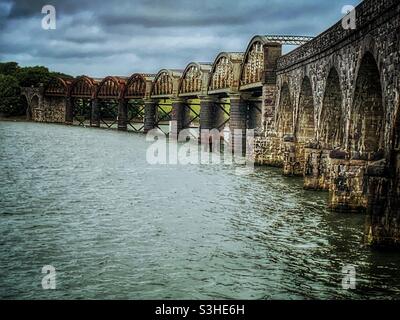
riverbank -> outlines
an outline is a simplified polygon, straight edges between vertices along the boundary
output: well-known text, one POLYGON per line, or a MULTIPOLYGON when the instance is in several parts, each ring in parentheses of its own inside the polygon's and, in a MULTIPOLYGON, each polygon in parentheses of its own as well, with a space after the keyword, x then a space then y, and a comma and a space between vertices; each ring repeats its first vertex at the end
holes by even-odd
POLYGON ((0 121, 4 121, 17 122, 25 122, 29 121, 27 120, 25 115, 19 116, 15 116, 7 117, 3 115, 0 115, 0 121))

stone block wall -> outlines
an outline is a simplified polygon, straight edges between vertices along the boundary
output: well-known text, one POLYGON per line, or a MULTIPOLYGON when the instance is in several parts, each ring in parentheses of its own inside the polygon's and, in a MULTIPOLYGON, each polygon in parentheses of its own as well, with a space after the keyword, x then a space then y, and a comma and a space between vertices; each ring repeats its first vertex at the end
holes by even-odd
POLYGON ((31 120, 37 122, 60 123, 65 123, 66 109, 66 97, 58 96, 44 96, 43 91, 43 87, 35 88, 22 88, 22 95, 25 96, 28 103, 28 107, 32 116, 31 120))
POLYGON ((43 122, 60 123, 64 123, 65 121, 66 107, 66 101, 65 97, 44 97, 43 102, 43 122))
POLYGON ((258 165, 265 165, 275 167, 283 167, 283 152, 281 148, 280 138, 276 136, 256 136, 254 140, 254 149, 253 147, 255 164, 258 165))

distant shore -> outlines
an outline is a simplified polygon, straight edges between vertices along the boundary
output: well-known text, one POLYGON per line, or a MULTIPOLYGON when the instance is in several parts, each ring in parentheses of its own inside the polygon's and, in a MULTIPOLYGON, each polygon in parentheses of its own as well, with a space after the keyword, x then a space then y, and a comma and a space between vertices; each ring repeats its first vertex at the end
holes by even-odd
POLYGON ((21 122, 25 122, 29 121, 27 120, 25 115, 19 116, 14 116, 8 117, 1 115, 0 116, 0 121, 6 121, 21 122))

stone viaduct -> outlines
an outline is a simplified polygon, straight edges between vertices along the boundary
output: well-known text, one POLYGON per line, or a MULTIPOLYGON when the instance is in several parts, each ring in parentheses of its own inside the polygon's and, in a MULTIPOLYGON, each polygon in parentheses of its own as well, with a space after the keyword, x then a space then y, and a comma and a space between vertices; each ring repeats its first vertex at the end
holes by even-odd
POLYGON ((147 132, 154 128, 163 129, 173 119, 171 133, 177 133, 184 128, 217 129, 221 131, 225 129, 255 129, 254 154, 257 164, 281 167, 284 174, 304 177, 304 188, 329 191, 329 206, 334 210, 350 212, 367 212, 365 239, 367 243, 378 246, 399 246, 400 242, 400 50, 400 2, 396 0, 365 0, 356 9, 356 29, 344 29, 341 21, 316 37, 254 36, 244 53, 219 53, 213 63, 191 63, 183 70, 163 69, 155 75, 135 73, 130 77, 110 77, 95 79, 84 76, 71 80, 57 78, 41 88, 23 88, 29 105, 27 114, 35 121, 75 124, 147 132), (282 44, 301 44, 287 55, 282 55, 282 44))

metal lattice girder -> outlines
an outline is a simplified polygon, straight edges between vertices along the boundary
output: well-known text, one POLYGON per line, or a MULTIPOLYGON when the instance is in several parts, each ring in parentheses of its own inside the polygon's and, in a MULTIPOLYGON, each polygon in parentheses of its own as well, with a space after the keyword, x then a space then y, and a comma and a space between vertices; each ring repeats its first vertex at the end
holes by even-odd
POLYGON ((143 102, 138 102, 140 103, 128 103, 127 108, 127 123, 131 129, 132 128, 134 132, 139 132, 143 131, 144 127, 144 114, 145 106, 143 102))
POLYGON ((216 127, 219 131, 223 130, 226 124, 230 122, 230 112, 227 111, 227 106, 230 107, 230 103, 221 102, 217 102, 216 104, 217 110, 222 111, 223 118, 218 120, 222 121, 223 122, 216 123, 216 127))
POLYGON ((91 116, 91 104, 90 99, 86 98, 76 98, 72 100, 73 117, 73 121, 77 121, 79 126, 84 126, 86 121, 90 120, 91 116))
POLYGON ((189 118, 187 123, 184 123, 183 128, 198 128, 198 126, 193 126, 195 125, 194 123, 195 121, 200 119, 200 114, 193 109, 192 106, 196 105, 200 105, 198 104, 186 104, 187 112, 189 112, 189 118))
POLYGON ((100 100, 99 110, 99 114, 100 122, 104 124, 107 128, 112 128, 112 126, 116 124, 118 120, 118 101, 113 99, 108 99, 106 100, 100 100))
POLYGON ((314 37, 306 36, 299 36, 279 35, 265 35, 266 40, 272 42, 278 43, 286 45, 301 45, 306 43, 312 40, 313 38, 314 37))

